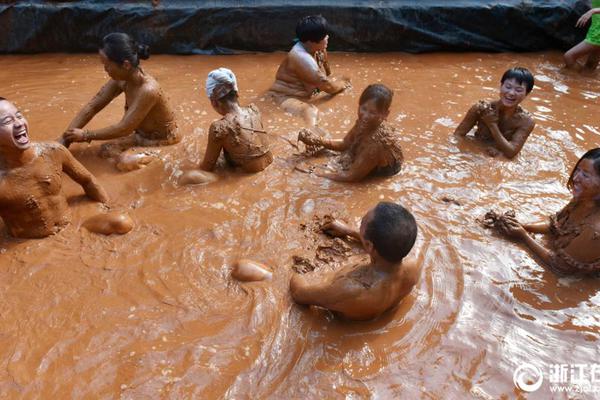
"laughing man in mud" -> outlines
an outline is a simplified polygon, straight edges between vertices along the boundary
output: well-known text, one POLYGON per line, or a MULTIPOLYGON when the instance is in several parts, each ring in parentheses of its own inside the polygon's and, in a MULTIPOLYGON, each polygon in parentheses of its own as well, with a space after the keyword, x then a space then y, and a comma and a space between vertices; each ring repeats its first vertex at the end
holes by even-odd
POLYGON ((327 56, 328 35, 327 22, 322 16, 306 16, 299 21, 296 28, 296 33, 298 41, 289 52, 277 71, 275 81, 267 93, 284 111, 303 117, 308 126, 316 126, 318 121, 318 109, 311 102, 320 91, 325 92, 331 95, 337 95, 350 86, 348 81, 336 81, 332 79, 327 56))
POLYGON ((319 306, 340 314, 347 319, 358 320, 367 320, 375 318, 396 305, 409 293, 419 279, 421 268, 414 259, 404 260, 415 243, 417 232, 417 224, 411 213, 397 203, 381 202, 362 218, 359 232, 336 220, 326 225, 322 229, 331 235, 360 241, 364 249, 370 258, 370 262, 350 263, 336 271, 326 273, 315 271, 305 274, 295 274, 290 281, 291 297, 299 304, 319 306))
POLYGON ((535 123, 530 113, 521 108, 520 104, 534 88, 534 79, 530 71, 524 68, 516 67, 506 71, 501 78, 500 95, 499 100, 490 102, 481 100, 470 108, 463 120, 456 129, 454 134, 459 137, 465 137, 476 124, 475 138, 487 144, 487 153, 494 157, 502 153, 508 158, 513 158, 518 154, 534 128, 535 123))
POLYGON ((299 133, 298 140, 304 142, 308 147, 316 149, 320 148, 342 152, 337 162, 338 171, 331 171, 324 167, 306 170, 299 166, 295 168, 302 172, 313 172, 318 176, 341 182, 358 182, 371 175, 390 176, 397 174, 401 170, 403 156, 397 131, 386 122, 389 112, 393 96, 392 90, 381 84, 368 85, 359 98, 358 119, 344 139, 328 139, 314 132, 324 133, 320 128, 304 129, 299 133))

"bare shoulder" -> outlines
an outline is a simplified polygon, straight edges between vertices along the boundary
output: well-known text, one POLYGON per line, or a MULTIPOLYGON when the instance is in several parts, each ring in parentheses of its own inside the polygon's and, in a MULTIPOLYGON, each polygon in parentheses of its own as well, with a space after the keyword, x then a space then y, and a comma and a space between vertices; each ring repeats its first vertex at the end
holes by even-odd
POLYGON ((252 103, 250 103, 247 107, 252 113, 260 115, 260 110, 256 104, 252 103))
POLYGON ((209 135, 217 139, 221 139, 227 135, 229 131, 234 125, 234 121, 225 117, 220 119, 212 122, 209 129, 209 135))
POLYGON ((140 93, 145 96, 154 97, 152 98, 157 98, 160 96, 161 92, 161 88, 159 84, 152 76, 148 76, 146 80, 142 86, 141 87, 140 93))
POLYGON ((515 118, 516 118, 519 125, 523 127, 531 127, 535 126, 535 122, 533 118, 533 115, 528 111, 524 109, 519 106, 516 113, 515 114, 515 118))
POLYGON ((416 259, 411 257, 406 259, 402 262, 402 266, 405 282, 411 286, 413 286, 419 281, 422 268, 422 264, 418 263, 416 259))
POLYGON ((38 142, 33 145, 36 146, 36 152, 39 154, 52 154, 52 155, 56 154, 63 155, 66 153, 70 154, 68 149, 60 143, 56 142, 38 142))

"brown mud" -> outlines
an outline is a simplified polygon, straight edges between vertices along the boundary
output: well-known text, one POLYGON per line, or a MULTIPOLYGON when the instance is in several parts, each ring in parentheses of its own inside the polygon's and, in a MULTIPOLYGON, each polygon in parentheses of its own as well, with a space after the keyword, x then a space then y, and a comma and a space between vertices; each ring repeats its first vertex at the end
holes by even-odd
MULTIPOLYGON (((260 95, 269 88, 285 53, 235 56, 153 56, 143 67, 159 81, 174 106, 182 142, 161 149, 160 158, 139 169, 123 173, 97 154, 101 143, 72 144, 71 150, 109 192, 112 208, 126 211, 137 224, 127 235, 98 236, 81 227, 92 207, 79 186, 63 178, 73 222, 56 235, 42 240, 11 239, 2 227, 0 250, 0 397, 5 398, 162 398, 261 398, 405 398, 409 399, 524 398, 513 385, 513 372, 519 364, 591 364, 598 361, 600 288, 599 280, 560 278, 543 268, 517 243, 493 235, 474 220, 490 209, 515 209, 524 222, 538 220, 561 209, 571 199, 565 184, 573 164, 586 149, 597 146, 600 133, 596 104, 600 96, 599 80, 560 72, 561 54, 329 54, 333 71, 352 77, 353 89, 319 105, 321 126, 338 139, 354 124, 359 96, 365 85, 380 81, 396 91, 388 121, 400 129, 405 161, 401 175, 354 184, 341 184, 294 171, 293 147, 283 140, 272 140, 273 164, 260 174, 243 174, 218 165, 219 182, 203 186, 177 186, 176 179, 181 170, 196 168, 204 154, 209 124, 218 117, 201 91, 208 71, 221 66, 231 68, 238 77, 241 104, 254 103, 261 109, 266 130, 295 142, 302 120, 285 115, 260 95), (358 225, 365 212, 380 200, 399 201, 412 211, 420 226, 414 253, 423 267, 420 282, 396 309, 369 323, 348 323, 294 304, 287 291, 294 257, 315 258, 316 245, 299 226, 311 222, 314 216, 338 210, 349 224, 358 225), (532 70, 538 85, 522 106, 533 113, 537 126, 516 159, 489 158, 477 143, 459 143, 451 133, 470 106, 480 99, 496 99, 501 75, 506 68, 520 64, 532 70), (273 271, 273 279, 244 285, 230 279, 230 264, 243 258, 261 261, 273 271)), ((95 55, 0 56, 2 95, 16 102, 28 119, 32 141, 55 139, 107 78, 95 55)), ((122 117, 123 95, 91 121, 90 130, 113 124, 122 117)), ((537 393, 540 398, 563 398, 544 385, 537 393)))

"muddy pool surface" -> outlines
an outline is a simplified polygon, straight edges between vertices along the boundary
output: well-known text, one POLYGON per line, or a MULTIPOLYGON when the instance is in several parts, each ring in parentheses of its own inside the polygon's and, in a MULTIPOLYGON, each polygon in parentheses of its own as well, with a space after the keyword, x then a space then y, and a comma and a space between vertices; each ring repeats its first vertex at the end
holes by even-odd
MULTIPOLYGON (((177 171, 201 161, 210 122, 217 117, 203 91, 206 74, 213 68, 226 65, 237 74, 242 105, 253 102, 261 108, 265 125, 271 133, 294 140, 302 122, 277 110, 260 96, 270 85, 283 54, 231 56, 154 56, 142 65, 161 83, 176 111, 184 140, 162 152, 162 161, 125 174, 96 155, 99 143, 72 145, 73 154, 96 175, 110 194, 114 208, 127 210, 137 225, 128 235, 107 237, 90 233, 80 225, 101 208, 82 197, 81 189, 65 177, 65 190, 72 208, 72 224, 55 236, 42 240, 11 240, 0 222, 0 397, 5 398, 151 398, 174 399, 193 398, 260 399, 302 398, 391 399, 526 398, 513 384, 513 370, 524 361, 546 367, 552 364, 591 364, 599 361, 600 281, 560 278, 543 269, 521 246, 492 235, 476 222, 490 208, 515 210, 525 220, 556 212, 571 198, 564 185, 577 157, 600 142, 597 106, 600 90, 597 76, 585 77, 560 72, 560 54, 477 54, 385 55, 330 54, 333 73, 351 76, 354 89, 321 105, 321 126, 341 138, 355 120, 359 94, 367 84, 382 81, 396 91, 389 120, 403 132, 404 169, 398 176, 355 184, 340 184, 294 171, 294 149, 286 141, 272 138, 275 162, 262 173, 249 175, 218 169, 221 181, 206 186, 182 187, 175 186, 177 171), (294 306, 287 291, 295 256, 314 257, 314 246, 304 226, 320 214, 336 212, 356 224, 365 211, 380 200, 398 201, 415 213, 421 231, 414 252, 424 266, 421 282, 397 308, 372 323, 352 323, 336 320, 330 313, 294 306), (482 98, 496 99, 500 76, 506 68, 519 65, 532 69, 537 86, 522 106, 533 113, 538 126, 515 161, 489 157, 477 145, 459 143, 450 135, 470 105, 482 98), (272 280, 244 284, 230 278, 231 264, 240 257, 262 261, 273 273, 272 280)), ((32 141, 58 138, 79 109, 107 79, 96 55, 0 56, 1 95, 14 101, 29 119, 32 141)), ((91 122, 91 129, 120 120, 124 108, 121 97, 91 122)), ((530 398, 564 398, 544 386, 530 398)))

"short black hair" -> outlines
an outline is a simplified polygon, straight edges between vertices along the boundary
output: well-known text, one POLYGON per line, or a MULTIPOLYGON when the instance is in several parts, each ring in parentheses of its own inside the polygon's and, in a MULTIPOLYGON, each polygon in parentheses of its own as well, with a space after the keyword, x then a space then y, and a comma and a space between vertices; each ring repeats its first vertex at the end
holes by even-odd
POLYGON ((308 16, 304 17, 297 23, 296 30, 296 36, 301 42, 305 42, 309 41, 317 43, 324 39, 328 34, 328 28, 326 19, 320 15, 314 16, 308 16))
POLYGON ((7 99, 3 97, 0 97, 0 101, 7 101, 7 99))
POLYGON ((415 219, 411 213, 399 204, 388 202, 381 202, 375 207, 372 218, 365 230, 365 239, 371 241, 375 249, 381 257, 390 262, 396 263, 401 261, 411 250, 416 240, 417 234, 417 225, 415 219))
POLYGON ((594 169, 595 169, 597 174, 600 175, 600 148, 595 148, 586 152, 578 161, 572 171, 567 184, 567 189, 572 189, 573 185, 573 180, 575 172, 580 164, 583 160, 588 159, 592 160, 594 169))
POLYGON ((374 99, 376 104, 377 109, 380 111, 386 111, 390 108, 393 97, 393 91, 386 86, 382 84, 372 84, 366 87, 359 98, 359 105, 361 105, 367 101, 374 99))
POLYGON ((517 83, 526 85, 526 94, 529 94, 532 90, 534 86, 534 78, 532 74, 528 69, 521 67, 515 67, 506 71, 503 75, 501 79, 501 84, 503 84, 506 80, 511 79, 516 79, 517 83))

